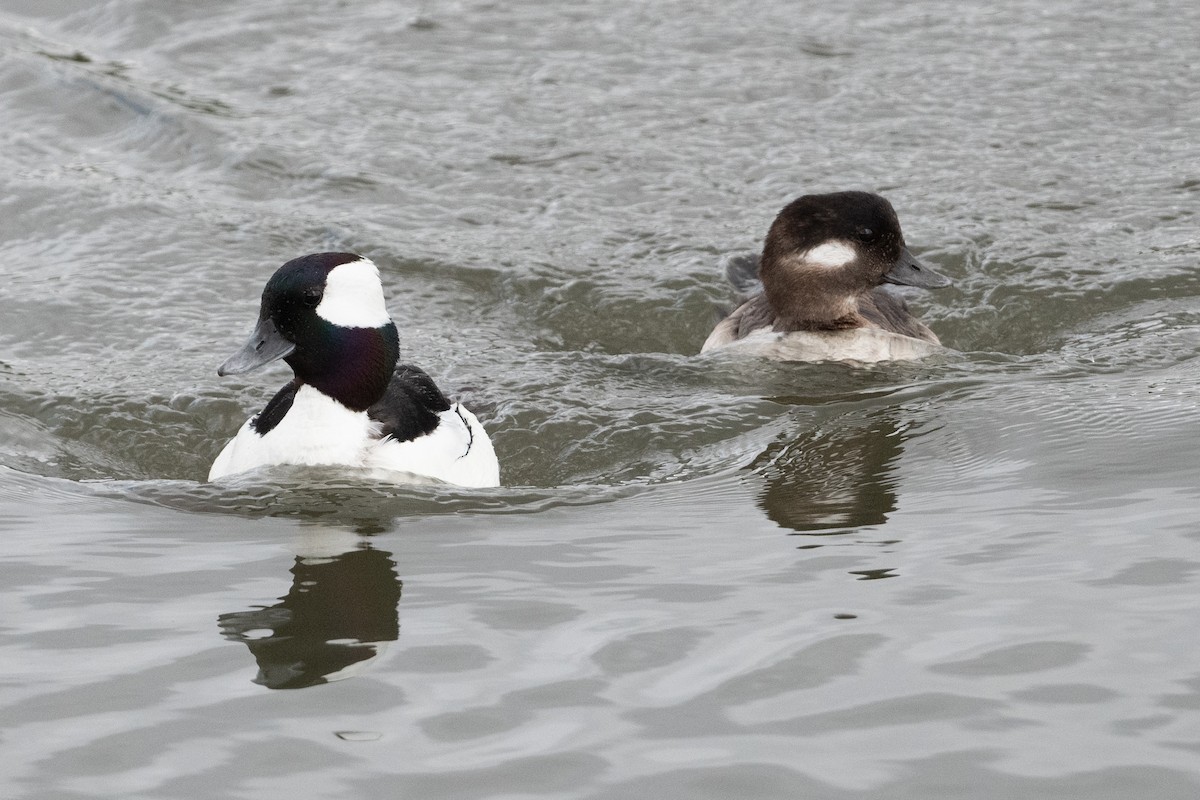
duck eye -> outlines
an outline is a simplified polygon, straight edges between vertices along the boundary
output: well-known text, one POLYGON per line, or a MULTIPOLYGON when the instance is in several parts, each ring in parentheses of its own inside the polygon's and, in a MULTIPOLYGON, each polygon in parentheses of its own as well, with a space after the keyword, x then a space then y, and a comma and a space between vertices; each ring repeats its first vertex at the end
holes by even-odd
POLYGON ((315 288, 305 289, 303 296, 303 301, 304 305, 310 308, 315 308, 321 302, 322 296, 321 290, 315 288))
POLYGON ((862 241, 870 241, 874 236, 874 231, 866 226, 857 230, 855 234, 856 238, 862 241))

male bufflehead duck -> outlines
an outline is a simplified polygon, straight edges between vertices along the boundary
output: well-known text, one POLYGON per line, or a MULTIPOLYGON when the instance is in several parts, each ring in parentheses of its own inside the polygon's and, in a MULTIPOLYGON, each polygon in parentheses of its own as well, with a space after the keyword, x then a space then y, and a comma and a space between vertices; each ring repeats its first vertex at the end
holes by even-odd
POLYGON ((460 404, 449 402, 425 371, 410 365, 398 365, 398 332, 387 311, 378 269, 370 260, 351 253, 317 253, 289 261, 276 271, 264 288, 257 326, 243 347, 218 369, 218 376, 242 374, 282 358, 294 370, 294 377, 260 412, 249 419, 217 457, 208 475, 210 481, 266 465, 342 465, 409 474, 413 476, 473 487, 499 486, 499 467, 491 441, 476 417, 460 404))
POLYGON ((768 231, 758 269, 762 289, 720 322, 705 341, 701 353, 729 346, 743 347, 755 354, 785 360, 815 361, 836 360, 868 362, 921 357, 939 349, 938 336, 909 312, 905 300, 881 287, 887 283, 933 288, 949 285, 949 279, 921 264, 907 249, 895 211, 887 200, 870 192, 849 191, 798 197, 781 211, 768 231))

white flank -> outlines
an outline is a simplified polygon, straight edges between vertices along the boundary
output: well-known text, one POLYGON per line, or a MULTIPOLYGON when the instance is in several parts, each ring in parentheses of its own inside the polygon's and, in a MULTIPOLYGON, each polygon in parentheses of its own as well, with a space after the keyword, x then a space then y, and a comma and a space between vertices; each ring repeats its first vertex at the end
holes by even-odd
POLYGON ((816 266, 832 269, 844 266, 855 260, 857 253, 851 244, 841 241, 829 241, 805 252, 800 256, 804 261, 816 266))
POLYGON ((499 465, 493 446, 486 432, 473 414, 457 402, 451 409, 439 413, 440 421, 438 427, 431 433, 407 442, 386 440, 371 451, 364 466, 419 475, 462 486, 475 487, 493 487, 499 485, 499 465))
POLYGON ((366 258, 337 266, 327 276, 323 297, 315 312, 324 319, 341 327, 377 328, 390 322, 377 266, 366 258))
POLYGON ((263 436, 255 432, 247 421, 214 462, 209 475, 209 481, 264 466, 279 464, 302 465, 318 465, 333 464, 362 465, 373 424, 365 412, 355 412, 311 386, 305 385, 297 392, 291 407, 281 421, 263 436))

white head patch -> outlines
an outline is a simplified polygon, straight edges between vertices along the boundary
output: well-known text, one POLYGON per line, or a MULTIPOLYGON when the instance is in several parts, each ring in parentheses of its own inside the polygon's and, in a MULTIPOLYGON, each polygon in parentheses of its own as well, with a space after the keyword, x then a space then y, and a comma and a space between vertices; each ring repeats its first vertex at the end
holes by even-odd
POLYGON ((391 321, 385 303, 378 270, 374 262, 364 259, 340 265, 331 270, 326 278, 324 295, 315 312, 325 320, 342 327, 375 328, 385 325, 391 321))
POLYGON ((855 248, 850 244, 843 241, 836 240, 826 242, 803 253, 802 258, 805 262, 817 266, 830 269, 839 268, 854 261, 857 256, 855 248))

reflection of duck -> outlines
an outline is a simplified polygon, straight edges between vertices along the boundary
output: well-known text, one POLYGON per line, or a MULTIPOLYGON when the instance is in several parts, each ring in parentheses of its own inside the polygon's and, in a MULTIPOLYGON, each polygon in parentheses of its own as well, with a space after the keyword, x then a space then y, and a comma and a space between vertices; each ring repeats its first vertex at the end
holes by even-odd
POLYGON ((835 532, 839 529, 882 524, 896 507, 895 480, 890 476, 902 448, 903 432, 890 417, 845 415, 833 419, 797 438, 792 435, 772 443, 748 467, 764 481, 757 499, 768 517, 782 527, 799 532, 835 532))
POLYGON ((881 288, 886 283, 935 288, 948 285, 950 280, 920 263, 907 249, 896 214, 887 200, 875 194, 850 191, 799 197, 781 211, 769 229, 760 260, 739 259, 730 263, 730 279, 753 295, 717 325, 702 347, 702 352, 731 347, 737 352, 780 360, 872 362, 923 357, 938 350, 939 338, 909 311, 904 299, 881 288))
POLYGON ((401 587, 391 555, 365 544, 329 557, 298 556, 292 569, 292 588, 276 605, 220 615, 217 621, 225 638, 244 642, 260 665, 255 682, 274 689, 303 688, 348 676, 347 669, 377 656, 384 642, 397 640, 399 632, 398 611, 401 587))

